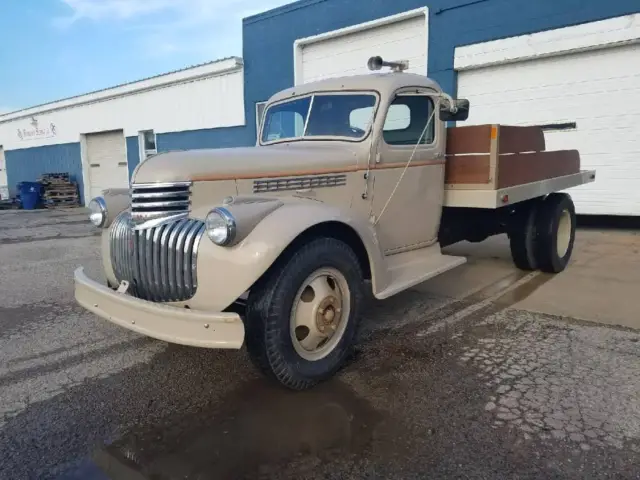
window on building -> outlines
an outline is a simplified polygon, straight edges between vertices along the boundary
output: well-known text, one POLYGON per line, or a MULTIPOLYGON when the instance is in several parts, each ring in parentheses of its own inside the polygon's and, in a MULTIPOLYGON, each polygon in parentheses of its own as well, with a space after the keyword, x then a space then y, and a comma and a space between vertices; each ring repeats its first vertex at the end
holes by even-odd
POLYGON ((139 141, 141 153, 141 161, 145 160, 148 157, 157 153, 156 136, 153 130, 139 131, 139 141))
POLYGON ((383 130, 383 137, 386 143, 390 145, 413 145, 417 143, 421 136, 429 120, 432 119, 427 130, 421 140, 420 144, 429 144, 433 143, 435 136, 435 118, 431 118, 434 107, 433 99, 429 96, 425 95, 415 95, 398 95, 393 101, 389 108, 383 130))

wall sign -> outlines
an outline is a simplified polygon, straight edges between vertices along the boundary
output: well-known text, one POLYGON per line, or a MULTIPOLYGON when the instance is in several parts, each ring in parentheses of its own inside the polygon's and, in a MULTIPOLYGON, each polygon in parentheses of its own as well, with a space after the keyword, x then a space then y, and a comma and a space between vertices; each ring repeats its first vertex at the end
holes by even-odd
POLYGON ((55 137, 57 133, 55 123, 43 124, 41 125, 35 117, 32 117, 29 128, 17 128, 17 135, 19 140, 23 141, 55 137))

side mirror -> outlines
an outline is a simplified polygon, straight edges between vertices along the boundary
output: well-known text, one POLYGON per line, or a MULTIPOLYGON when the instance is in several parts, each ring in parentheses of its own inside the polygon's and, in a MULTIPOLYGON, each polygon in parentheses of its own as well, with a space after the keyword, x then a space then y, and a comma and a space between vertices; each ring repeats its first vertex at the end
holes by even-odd
POLYGON ((454 101, 454 107, 458 111, 452 112, 450 107, 447 102, 440 102, 439 117, 441 121, 463 121, 467 120, 469 113, 470 103, 468 99, 458 99, 454 101))

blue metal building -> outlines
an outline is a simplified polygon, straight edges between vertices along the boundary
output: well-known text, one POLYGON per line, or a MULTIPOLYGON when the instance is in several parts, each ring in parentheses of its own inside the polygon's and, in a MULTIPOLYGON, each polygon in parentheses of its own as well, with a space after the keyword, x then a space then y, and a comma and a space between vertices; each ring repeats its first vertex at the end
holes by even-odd
MULTIPOLYGON (((640 68, 640 5, 637 0, 431 0, 302 0, 243 20, 243 122, 220 128, 175 129, 157 137, 156 151, 190 148, 211 148, 254 145, 256 136, 257 115, 270 95, 293 84, 327 76, 364 72, 367 57, 378 54, 391 59, 410 59, 411 70, 429 75, 450 93, 471 99, 470 123, 547 124, 547 143, 550 148, 579 148, 585 168, 598 168, 598 183, 575 191, 578 213, 640 215, 640 195, 634 187, 640 172, 640 68), (611 104, 627 106, 626 110, 611 114, 611 104)), ((25 153, 6 151, 9 183, 25 171, 25 153)), ((49 161, 61 168, 82 170, 81 154, 71 151, 49 161)), ((129 170, 138 162, 139 136, 127 137, 129 170)), ((45 150, 31 153, 46 155, 45 150)))

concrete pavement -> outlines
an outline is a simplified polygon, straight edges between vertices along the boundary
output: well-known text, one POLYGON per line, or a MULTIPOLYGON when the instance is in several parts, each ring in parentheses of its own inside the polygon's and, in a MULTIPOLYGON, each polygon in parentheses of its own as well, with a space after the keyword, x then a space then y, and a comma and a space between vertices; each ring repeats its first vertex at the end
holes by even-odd
POLYGON ((632 232, 580 231, 571 268, 557 276, 519 272, 510 263, 504 237, 476 245, 464 244, 449 247, 452 252, 471 255, 469 264, 383 302, 371 302, 356 356, 335 379, 312 391, 294 394, 268 384, 251 367, 244 352, 212 351, 169 345, 126 332, 83 311, 73 302, 72 271, 82 264, 93 277, 101 277, 97 233, 85 221, 86 211, 73 210, 64 212, 0 212, 0 479, 186 478, 638 478, 640 466, 640 337, 638 319, 638 236, 632 232))

